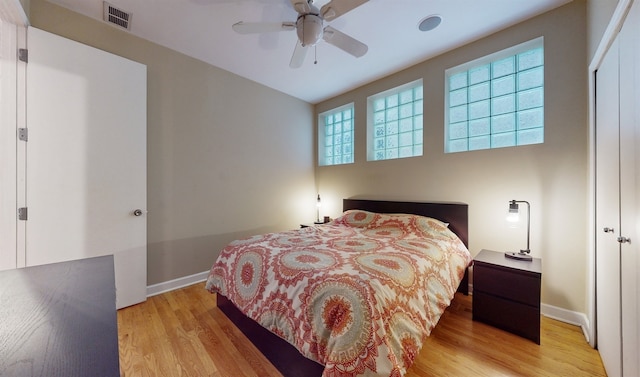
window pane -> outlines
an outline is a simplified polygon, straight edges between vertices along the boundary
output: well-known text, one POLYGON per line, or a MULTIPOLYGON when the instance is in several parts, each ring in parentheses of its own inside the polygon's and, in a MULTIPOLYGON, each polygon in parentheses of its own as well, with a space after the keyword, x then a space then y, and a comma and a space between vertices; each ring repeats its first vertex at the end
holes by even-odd
POLYGON ((409 103, 413 101, 413 90, 407 90, 400 93, 400 102, 401 104, 405 104, 409 103))
POLYGON ((413 89, 414 99, 415 101, 422 100, 423 98, 423 88, 420 84, 420 86, 416 87, 413 89))
POLYGON ((448 152, 453 153, 458 152, 467 151, 467 139, 460 139, 458 140, 452 140, 452 141, 448 143, 448 152))
POLYGON ((386 128, 386 135, 394 135, 398 133, 398 127, 399 125, 397 121, 393 121, 395 122, 388 122, 386 128))
POLYGON ((535 129, 530 129, 526 130, 518 131, 518 145, 535 144, 541 143, 544 141, 543 128, 537 128, 535 129))
POLYGON ((413 106, 410 102, 410 104, 405 104, 400 106, 399 111, 400 112, 399 116, 401 119, 411 117, 413 114, 413 106))
POLYGON ((381 111, 385 109, 385 100, 383 99, 378 99, 374 101, 374 106, 373 104, 374 111, 381 111))
POLYGON ((458 106, 458 107, 450 109, 449 120, 451 123, 455 123, 468 120, 467 119, 467 106, 458 106))
POLYGON ((450 92, 449 101, 449 106, 457 106, 468 103, 467 102, 467 90, 468 89, 465 88, 450 92))
POLYGON ((530 68, 541 66, 544 64, 543 59, 543 48, 539 48, 524 52, 518 55, 518 70, 522 71, 526 70, 530 68))
POLYGON ((422 115, 416 115, 413 119, 414 130, 422 130, 423 128, 423 119, 422 115))
POLYGON ((515 92, 515 75, 509 75, 497 79, 492 81, 492 96, 497 97, 495 96, 500 96, 513 93, 515 92))
POLYGON ((474 120, 469 122, 469 136, 473 136, 488 135, 490 134, 490 118, 485 118, 481 119, 474 120))
POLYGON ((503 97, 492 98, 492 114, 502 114, 515 111, 515 96, 513 95, 501 96, 503 97))
POLYGON ((467 85, 467 72, 463 72, 458 74, 451 76, 449 80, 450 84, 450 89, 453 90, 468 86, 467 85))
POLYGON ((544 117, 543 108, 536 108, 528 110, 518 112, 518 129, 543 128, 544 117))
POLYGON ((406 119, 402 119, 399 123, 399 132, 405 133, 403 132, 409 132, 413 130, 413 119, 411 118, 404 118, 406 119))
POLYGON ((386 112, 386 120, 387 122, 392 121, 394 121, 398 119, 398 107, 391 107, 393 108, 388 108, 386 112))
POLYGON ((496 78, 507 75, 515 73, 515 57, 508 57, 508 58, 500 60, 496 62, 492 63, 492 78, 496 78))
POLYGON ((413 142, 412 133, 403 133, 399 135, 399 146, 401 147, 412 146, 413 144, 413 142))
POLYGON ((532 88, 539 87, 543 85, 544 77, 544 72, 542 67, 538 67, 521 73, 518 76, 518 90, 524 90, 532 88))
POLYGON ((423 101, 421 100, 416 100, 414 103, 414 114, 418 115, 419 114, 423 114, 423 101))
POLYGON ((515 132, 511 132, 509 133, 505 133, 494 135, 492 135, 492 141, 491 139, 492 148, 508 147, 516 145, 515 132))
POLYGON ((491 148, 490 138, 489 134, 484 136, 474 137, 469 138, 469 150, 478 150, 487 149, 491 148))
POLYGON ((418 131, 414 131, 413 136, 414 143, 417 145, 422 145, 423 141, 423 134, 422 130, 416 130, 418 131))
POLYGON ((486 65, 473 69, 469 70, 469 85, 471 85, 479 83, 488 81, 490 78, 490 72, 489 67, 490 66, 486 65))
POLYGON ((411 146, 401 146, 399 149, 399 153, 398 157, 401 158, 412 157, 413 155, 413 147, 411 146))
POLYGON ((469 119, 474 120, 472 119, 484 118, 490 116, 490 103, 487 99, 483 101, 476 102, 469 105, 469 119))
POLYGON ((469 102, 473 102, 490 98, 490 87, 489 83, 483 83, 469 87, 469 102))
POLYGON ((515 114, 513 113, 506 114, 497 116, 491 118, 491 133, 496 134, 506 132, 515 131, 516 127, 515 126, 515 114))
POLYGON ((388 108, 398 106, 398 95, 394 95, 396 94, 389 96, 386 99, 386 107, 388 108))
POLYGON ((518 93, 518 107, 520 110, 524 110, 543 106, 543 88, 537 88, 518 93))
POLYGON ((465 138, 468 136, 467 131, 467 125, 466 121, 461 123, 451 124, 449 127, 449 140, 453 140, 458 139, 465 138))

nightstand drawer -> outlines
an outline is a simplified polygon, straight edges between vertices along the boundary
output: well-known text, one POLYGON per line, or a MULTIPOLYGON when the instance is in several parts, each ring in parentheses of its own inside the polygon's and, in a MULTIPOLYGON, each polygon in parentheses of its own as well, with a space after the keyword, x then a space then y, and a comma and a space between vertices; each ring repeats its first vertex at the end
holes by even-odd
POLYGON ((477 292, 474 288, 473 297, 473 320, 477 320, 526 338, 540 344, 540 314, 539 310, 528 305, 524 305, 487 294, 481 292, 477 292))
POLYGON ((537 308, 540 308, 540 299, 541 281, 539 275, 531 274, 525 274, 516 270, 500 268, 493 265, 487 265, 477 262, 474 264, 473 285, 474 292, 480 292, 485 293, 500 297, 504 299, 511 300, 537 308))

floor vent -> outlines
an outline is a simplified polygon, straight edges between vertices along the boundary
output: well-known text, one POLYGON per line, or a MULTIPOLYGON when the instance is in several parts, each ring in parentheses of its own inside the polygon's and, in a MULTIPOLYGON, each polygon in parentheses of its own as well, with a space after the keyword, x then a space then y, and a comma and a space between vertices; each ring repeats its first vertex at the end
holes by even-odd
POLYGON ((117 8, 113 5, 105 1, 103 4, 103 15, 104 21, 111 23, 127 30, 130 30, 132 14, 117 8))

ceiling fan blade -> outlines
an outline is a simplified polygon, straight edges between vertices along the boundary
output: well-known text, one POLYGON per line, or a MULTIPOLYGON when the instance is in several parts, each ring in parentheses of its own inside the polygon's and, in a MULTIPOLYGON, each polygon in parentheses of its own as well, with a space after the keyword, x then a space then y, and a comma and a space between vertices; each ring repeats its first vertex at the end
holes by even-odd
POLYGON ((331 21, 336 18, 354 9, 367 2, 369 0, 332 0, 323 6, 320 10, 320 14, 325 21, 331 21))
POLYGON ((232 25, 232 29, 236 32, 240 34, 252 34, 257 33, 272 32, 293 30, 297 29, 295 23, 291 22, 272 23, 250 22, 245 23, 241 21, 232 25))
POLYGON ((310 12, 311 8, 307 0, 290 0, 293 7, 299 14, 305 14, 310 12))
POLYGON ((323 38, 327 43, 331 44, 356 57, 360 57, 366 54, 368 50, 368 46, 365 44, 333 28, 329 26, 324 28, 323 38))
POLYGON ((308 46, 302 46, 302 44, 298 41, 297 40, 296 44, 290 63, 290 67, 293 68, 300 68, 302 65, 304 61, 307 54, 307 52, 309 48, 308 46))

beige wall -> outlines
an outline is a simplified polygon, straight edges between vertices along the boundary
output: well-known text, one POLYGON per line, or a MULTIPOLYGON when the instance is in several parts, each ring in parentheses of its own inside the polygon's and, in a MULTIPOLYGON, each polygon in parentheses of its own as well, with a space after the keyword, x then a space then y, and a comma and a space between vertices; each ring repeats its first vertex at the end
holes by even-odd
POLYGON ((543 259, 543 303, 583 313, 587 312, 587 188, 588 167, 587 140, 588 129, 587 94, 586 4, 582 1, 575 1, 553 11, 350 92, 316 105, 316 114, 350 102, 355 102, 355 164, 316 168, 316 181, 326 203, 325 214, 335 216, 340 212, 340 199, 352 196, 365 196, 410 199, 463 201, 469 204, 470 218, 470 250, 474 255, 484 248, 505 251, 517 250, 526 246, 526 228, 509 229, 504 221, 510 199, 526 200, 531 203, 531 247, 533 256, 543 259), (545 51, 545 143, 536 145, 450 154, 444 154, 444 71, 448 68, 535 38, 544 35, 545 51), (419 78, 423 78, 425 103, 424 132, 425 138, 424 155, 420 157, 376 162, 366 162, 366 97, 419 78))
POLYGON ((313 107, 307 103, 142 39, 103 23, 75 13, 41 0, 31 0, 30 20, 33 26, 130 59, 147 65, 148 75, 148 148, 148 285, 207 271, 222 247, 232 240, 245 235, 292 228, 315 217, 315 189, 313 171, 313 107))
POLYGON ((588 29, 587 33, 588 37, 588 56, 590 61, 594 54, 614 12, 618 3, 618 0, 573 0, 576 1, 586 1, 587 5, 587 9, 588 29))

